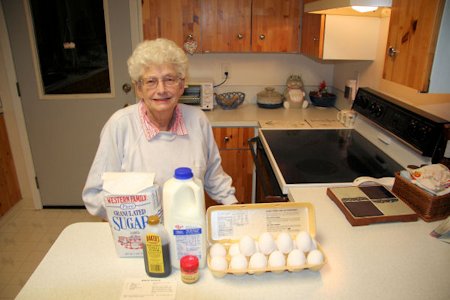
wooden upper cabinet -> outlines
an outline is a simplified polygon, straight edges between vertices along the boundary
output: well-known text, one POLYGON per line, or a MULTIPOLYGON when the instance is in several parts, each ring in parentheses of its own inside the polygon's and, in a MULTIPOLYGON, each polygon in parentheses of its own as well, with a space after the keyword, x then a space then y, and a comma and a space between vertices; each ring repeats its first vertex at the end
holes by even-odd
POLYGON ((300 0, 202 0, 142 0, 142 12, 144 39, 151 39, 163 37, 173 40, 182 47, 191 34, 198 45, 196 52, 299 52, 300 0))
POLYGON ((251 0, 229 0, 225 1, 219 0, 203 0, 202 5, 201 21, 202 27, 202 46, 203 52, 246 52, 250 51, 251 39, 251 0))
POLYGON ((329 60, 375 60, 378 47, 378 39, 380 28, 380 17, 368 17, 344 15, 328 15, 309 13, 304 13, 302 20, 302 28, 301 53, 308 56, 318 59, 329 60))
POLYGON ((300 20, 300 1, 296 0, 252 0, 252 52, 299 52, 300 20))
POLYGON ((418 0, 414 1, 404 0, 393 0, 391 14, 383 75, 383 78, 418 90, 422 92, 428 91, 430 77, 442 14, 445 0, 418 0))
POLYGON ((323 54, 323 43, 324 37, 325 19, 325 15, 316 14, 308 13, 303 13, 302 22, 301 53, 305 55, 314 57, 318 58, 322 58, 323 54))
POLYGON ((174 41, 182 48, 184 44, 190 37, 197 42, 197 48, 196 52, 201 52, 201 35, 199 18, 200 10, 200 0, 142 0, 142 18, 144 39, 148 40, 162 37, 170 39, 174 41))

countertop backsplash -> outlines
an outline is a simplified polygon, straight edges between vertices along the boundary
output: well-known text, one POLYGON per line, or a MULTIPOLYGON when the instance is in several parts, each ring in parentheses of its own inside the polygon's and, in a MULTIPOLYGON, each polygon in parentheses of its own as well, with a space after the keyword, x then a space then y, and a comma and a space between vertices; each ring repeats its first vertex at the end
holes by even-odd
MULTIPOLYGON (((249 104, 257 104, 257 94, 262 91, 267 87, 273 87, 278 92, 283 93, 287 85, 225 85, 215 87, 214 92, 218 94, 226 92, 233 92, 237 91, 242 92, 246 94, 245 98, 244 103, 249 104)), ((330 86, 330 91, 336 94, 337 98, 335 106, 339 110, 351 108, 352 103, 351 103, 346 99, 344 97, 344 92, 336 88, 330 86)), ((311 85, 305 85, 305 97, 309 102, 309 97, 308 95, 310 91, 317 89, 317 86, 311 85)))

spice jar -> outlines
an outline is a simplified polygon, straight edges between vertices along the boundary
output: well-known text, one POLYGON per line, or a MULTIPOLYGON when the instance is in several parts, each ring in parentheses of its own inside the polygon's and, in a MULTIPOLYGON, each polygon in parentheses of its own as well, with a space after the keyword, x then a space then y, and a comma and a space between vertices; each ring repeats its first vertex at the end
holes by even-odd
POLYGON ((199 278, 199 261, 197 256, 191 255, 186 255, 181 258, 180 263, 181 278, 184 283, 195 283, 199 278))

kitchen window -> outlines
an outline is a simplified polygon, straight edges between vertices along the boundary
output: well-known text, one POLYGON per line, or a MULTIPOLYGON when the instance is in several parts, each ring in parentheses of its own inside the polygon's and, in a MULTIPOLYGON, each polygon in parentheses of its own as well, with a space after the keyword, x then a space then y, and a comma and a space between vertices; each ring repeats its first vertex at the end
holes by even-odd
POLYGON ((36 76, 39 80, 38 87, 41 100, 58 95, 58 99, 65 98, 60 95, 67 95, 71 97, 76 94, 78 98, 85 96, 91 98, 96 94, 105 94, 109 96, 111 92, 111 72, 109 47, 108 28, 106 20, 106 1, 102 0, 29 0, 29 16, 31 16, 29 24, 34 34, 31 39, 34 55, 34 60, 36 76))

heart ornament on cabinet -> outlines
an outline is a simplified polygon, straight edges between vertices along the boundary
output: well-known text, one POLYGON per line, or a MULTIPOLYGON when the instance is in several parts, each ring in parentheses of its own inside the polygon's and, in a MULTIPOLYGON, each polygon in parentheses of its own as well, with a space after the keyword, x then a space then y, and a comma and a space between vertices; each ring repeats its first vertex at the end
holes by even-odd
POLYGON ((194 38, 192 34, 189 34, 183 46, 185 51, 190 54, 194 54, 198 46, 198 45, 194 38))

